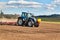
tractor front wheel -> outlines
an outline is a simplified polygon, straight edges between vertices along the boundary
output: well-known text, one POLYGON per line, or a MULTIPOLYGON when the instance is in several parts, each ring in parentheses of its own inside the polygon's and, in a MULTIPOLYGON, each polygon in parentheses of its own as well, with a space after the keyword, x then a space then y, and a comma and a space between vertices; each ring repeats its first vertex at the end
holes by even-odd
POLYGON ((37 23, 34 24, 35 27, 39 27, 39 24, 37 23))
POLYGON ((28 25, 29 27, 33 27, 33 25, 32 21, 28 21, 28 25))

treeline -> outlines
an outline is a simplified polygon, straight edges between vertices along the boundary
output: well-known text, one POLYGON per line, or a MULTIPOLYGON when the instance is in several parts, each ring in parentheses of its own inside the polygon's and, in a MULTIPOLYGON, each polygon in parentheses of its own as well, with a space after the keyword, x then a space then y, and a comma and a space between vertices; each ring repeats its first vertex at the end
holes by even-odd
POLYGON ((60 22, 60 14, 54 14, 50 15, 44 15, 40 16, 42 15, 38 16, 37 17, 37 18, 41 18, 43 22, 44 21, 51 21, 56 22, 60 22))
POLYGON ((11 19, 11 18, 15 19, 18 18, 19 15, 17 14, 4 14, 1 10, 0 14, 0 18, 6 18, 11 19))
POLYGON ((60 18, 60 14, 53 14, 51 15, 43 15, 37 16, 35 17, 46 18, 57 18, 55 17, 60 18))

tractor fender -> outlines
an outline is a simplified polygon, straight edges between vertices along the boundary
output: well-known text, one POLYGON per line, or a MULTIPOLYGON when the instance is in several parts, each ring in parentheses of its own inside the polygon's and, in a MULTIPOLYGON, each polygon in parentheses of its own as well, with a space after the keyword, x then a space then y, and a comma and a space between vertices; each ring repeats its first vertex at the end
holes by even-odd
POLYGON ((18 21, 20 19, 22 19, 23 21, 24 17, 18 17, 18 21))
POLYGON ((22 19, 22 17, 18 17, 18 19, 22 19))

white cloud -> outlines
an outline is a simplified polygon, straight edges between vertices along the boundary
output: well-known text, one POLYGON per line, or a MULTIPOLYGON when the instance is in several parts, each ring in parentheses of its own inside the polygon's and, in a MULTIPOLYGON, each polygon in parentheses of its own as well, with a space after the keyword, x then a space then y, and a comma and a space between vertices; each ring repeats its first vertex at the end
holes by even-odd
MULTIPOLYGON (((24 6, 22 6, 22 7, 41 7, 43 5, 42 3, 38 3, 38 2, 24 1, 24 0, 19 0, 19 1, 10 1, 8 2, 9 5, 12 5, 13 4, 14 5, 14 4, 20 4, 20 5, 24 5, 24 6), (25 6, 26 5, 26 6, 25 6)), ((21 7, 21 6, 18 6, 21 7)))
POLYGON ((31 5, 41 4, 37 2, 32 2, 21 0, 18 1, 9 1, 8 4, 13 4, 17 3, 22 4, 33 4, 31 5))
POLYGON ((2 6, 6 5, 7 2, 0 2, 0 6, 2 6))
POLYGON ((0 2, 0 9, 5 8, 6 2, 0 2))
POLYGON ((52 4, 46 4, 46 8, 49 10, 54 10, 56 8, 54 7, 58 7, 56 5, 52 4))
POLYGON ((15 6, 9 5, 5 5, 8 3, 6 2, 0 2, 0 9, 7 8, 18 8, 15 6))
POLYGON ((35 8, 42 7, 39 5, 31 5, 27 6, 20 6, 18 7, 26 8, 30 7, 35 8))
POLYGON ((7 8, 19 8, 16 6, 4 6, 7 8))
POLYGON ((58 7, 59 4, 60 6, 60 0, 55 0, 50 3, 52 4, 47 4, 47 9, 52 10, 53 10, 57 7, 58 7))
POLYGON ((60 4, 60 0, 54 0, 49 4, 47 4, 44 6, 48 11, 53 12, 54 11, 55 13, 56 8, 58 8, 60 4))
POLYGON ((60 0, 54 0, 55 3, 60 3, 60 0))
POLYGON ((0 8, 7 8, 7 7, 11 8, 9 7, 13 8, 24 7, 34 7, 32 8, 42 7, 43 4, 41 3, 29 1, 21 0, 9 0, 9 2, 0 2, 0 8), (17 5, 18 3, 18 7, 17 5), (20 4, 21 6, 19 6, 20 4), (7 6, 7 4, 8 4, 8 5, 7 6), (22 5, 23 5, 24 6, 22 6, 22 5))
POLYGON ((0 5, 5 5, 7 3, 5 2, 0 2, 0 5))
POLYGON ((51 3, 54 4, 60 5, 60 0, 55 0, 51 3))

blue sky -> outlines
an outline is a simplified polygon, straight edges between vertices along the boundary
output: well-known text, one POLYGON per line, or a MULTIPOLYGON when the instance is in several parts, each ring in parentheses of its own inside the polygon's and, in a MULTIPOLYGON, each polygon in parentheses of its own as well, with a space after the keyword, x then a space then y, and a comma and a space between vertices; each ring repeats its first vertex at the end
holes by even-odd
POLYGON ((56 14, 60 14, 60 0, 0 0, 0 10, 1 10, 6 14, 21 14, 23 12, 29 12, 34 14, 35 15, 47 15, 56 14))

